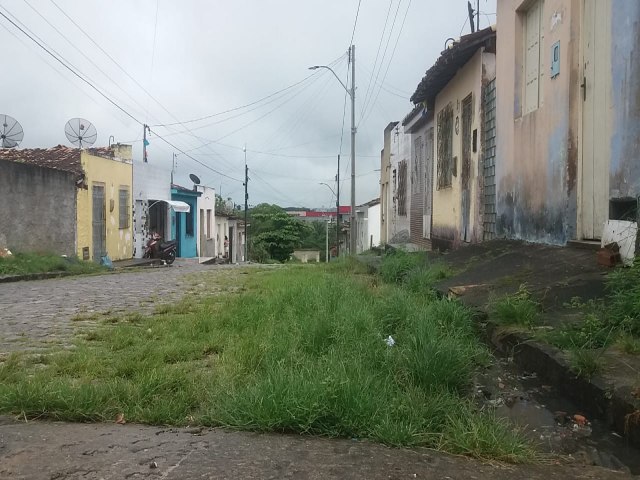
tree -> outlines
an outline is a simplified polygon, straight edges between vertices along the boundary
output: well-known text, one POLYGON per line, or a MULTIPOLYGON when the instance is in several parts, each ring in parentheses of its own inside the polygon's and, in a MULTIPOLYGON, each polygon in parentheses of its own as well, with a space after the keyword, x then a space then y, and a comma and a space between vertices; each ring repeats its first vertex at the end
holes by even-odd
POLYGON ((280 207, 276 205, 261 204, 250 210, 250 233, 251 239, 250 254, 252 259, 261 262, 272 259, 282 262, 288 260, 295 249, 301 245, 301 240, 309 226, 289 215, 280 207))

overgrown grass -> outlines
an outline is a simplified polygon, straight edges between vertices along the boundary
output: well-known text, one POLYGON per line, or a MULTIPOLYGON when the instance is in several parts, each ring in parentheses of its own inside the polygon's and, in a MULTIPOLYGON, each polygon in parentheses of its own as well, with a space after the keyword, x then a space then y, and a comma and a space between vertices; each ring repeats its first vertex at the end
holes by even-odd
POLYGON ((583 348, 577 348, 570 350, 570 364, 577 376, 589 379, 593 377, 597 373, 601 372, 604 366, 604 362, 602 356, 602 351, 598 350, 583 348))
POLYGON ((420 252, 412 253, 408 253, 401 250, 391 250, 383 255, 382 261, 379 272, 381 280, 386 283, 405 286, 410 292, 432 295, 435 284, 439 281, 449 276, 450 271, 443 261, 429 262, 424 253, 420 252))
POLYGON ((106 268, 92 262, 84 262, 75 257, 64 257, 50 253, 14 253, 14 255, 7 257, 0 257, 0 275, 17 275, 52 272, 69 272, 75 274, 93 273, 106 270, 106 268))
POLYGON ((524 326, 531 328, 536 324, 539 317, 540 309, 539 303, 535 301, 531 294, 528 290, 526 284, 522 284, 517 293, 505 296, 494 302, 491 308, 493 314, 498 322, 504 325, 515 325, 524 326))
POLYGON ((456 302, 428 298, 390 285, 374 286, 365 277, 335 273, 353 266, 346 262, 340 266, 289 267, 270 272, 259 272, 246 277, 244 293, 193 300, 191 307, 164 308, 152 317, 130 316, 87 333, 74 349, 43 355, 13 354, 0 365, 0 412, 78 421, 113 420, 119 412, 129 421, 157 424, 199 424, 260 431, 292 432, 334 436, 367 438, 391 445, 421 445, 478 457, 518 462, 534 458, 532 449, 509 425, 477 410, 467 398, 475 369, 489 360, 488 352, 474 334, 471 312, 456 302), (384 340, 389 334, 395 338, 395 346, 389 348, 384 340))
POLYGON ((636 257, 632 267, 628 268, 618 268, 609 274, 607 278, 606 284, 608 296, 608 321, 614 326, 636 337, 640 337, 640 257, 636 257))

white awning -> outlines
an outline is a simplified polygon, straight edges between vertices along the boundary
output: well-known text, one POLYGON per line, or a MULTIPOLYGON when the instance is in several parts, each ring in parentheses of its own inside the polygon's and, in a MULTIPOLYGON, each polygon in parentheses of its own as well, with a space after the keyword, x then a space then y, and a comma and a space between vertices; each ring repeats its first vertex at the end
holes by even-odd
POLYGON ((180 201, 169 200, 165 200, 165 201, 174 211, 179 212, 189 212, 190 210, 190 205, 184 202, 180 201))

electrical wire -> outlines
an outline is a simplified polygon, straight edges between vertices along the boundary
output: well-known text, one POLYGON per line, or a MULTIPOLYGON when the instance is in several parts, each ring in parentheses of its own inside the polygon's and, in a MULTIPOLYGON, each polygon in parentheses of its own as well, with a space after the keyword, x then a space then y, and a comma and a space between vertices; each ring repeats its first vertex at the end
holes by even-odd
MULTIPOLYGON (((1 11, 0 12, 0 16, 4 17, 5 19, 47 53, 75 76, 85 83, 111 104, 137 123, 142 124, 137 118, 115 102, 83 76, 74 70, 75 67, 71 66, 65 62, 26 31, 1 11)), ((8 12, 4 7, 0 6, 3 9, 8 12)))
MULTIPOLYGON (((76 71, 75 67, 61 57, 60 58, 28 32, 10 18, 0 10, 0 15, 47 53, 75 76, 91 87, 95 91, 106 100, 142 127, 143 123, 104 93, 89 80, 76 71)), ((197 163, 222 176, 237 181, 242 182, 242 181, 221 172, 201 162, 161 136, 156 134, 157 137, 197 163)), ((8 12, 5 8, 0 6, 4 10, 8 12)))
MULTIPOLYGON (((373 100, 373 105, 376 105, 382 86, 388 74, 389 69, 395 54, 399 40, 403 30, 405 23, 411 4, 411 0, 409 0, 402 22, 400 29, 396 38, 395 44, 390 57, 382 80, 374 101, 373 100)), ((364 120, 366 121, 371 113, 372 109, 371 109, 364 120)))
MULTIPOLYGON (((375 78, 375 83, 377 83, 378 78, 383 66, 386 55, 393 32, 402 0, 399 0, 394 16, 385 47, 378 71, 375 78)), ((369 103, 365 102, 361 111, 361 115, 358 124, 359 126, 364 117, 371 101, 375 87, 371 91, 371 95, 369 98, 369 103)))
POLYGON ((390 13, 394 0, 390 0, 389 5, 387 12, 383 29, 380 37, 380 41, 378 47, 375 59, 374 61, 373 70, 371 74, 367 88, 365 92, 363 103, 363 110, 365 107, 368 99, 373 78, 376 68, 382 43, 383 42, 390 13))
POLYGON ((361 0, 359 0, 358 3, 355 19, 353 29, 351 38, 350 42, 350 46, 353 45, 353 41, 355 34, 357 24, 359 13, 360 8, 361 4, 361 0))

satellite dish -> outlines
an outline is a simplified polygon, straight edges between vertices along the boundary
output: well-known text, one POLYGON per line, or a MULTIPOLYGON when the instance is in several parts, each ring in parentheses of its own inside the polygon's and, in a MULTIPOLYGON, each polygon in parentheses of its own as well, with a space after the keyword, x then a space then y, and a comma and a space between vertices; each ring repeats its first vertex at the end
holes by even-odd
POLYGON ((74 145, 80 148, 87 147, 93 145, 97 138, 97 130, 88 120, 80 118, 73 118, 66 123, 65 128, 65 134, 68 140, 74 145))
POLYGON ((1 148, 12 148, 17 146, 23 140, 24 134, 22 127, 18 121, 11 116, 0 114, 0 134, 1 148))
POLYGON ((194 174, 189 174, 189 177, 194 184, 198 185, 200 184, 200 180, 198 176, 194 174))

